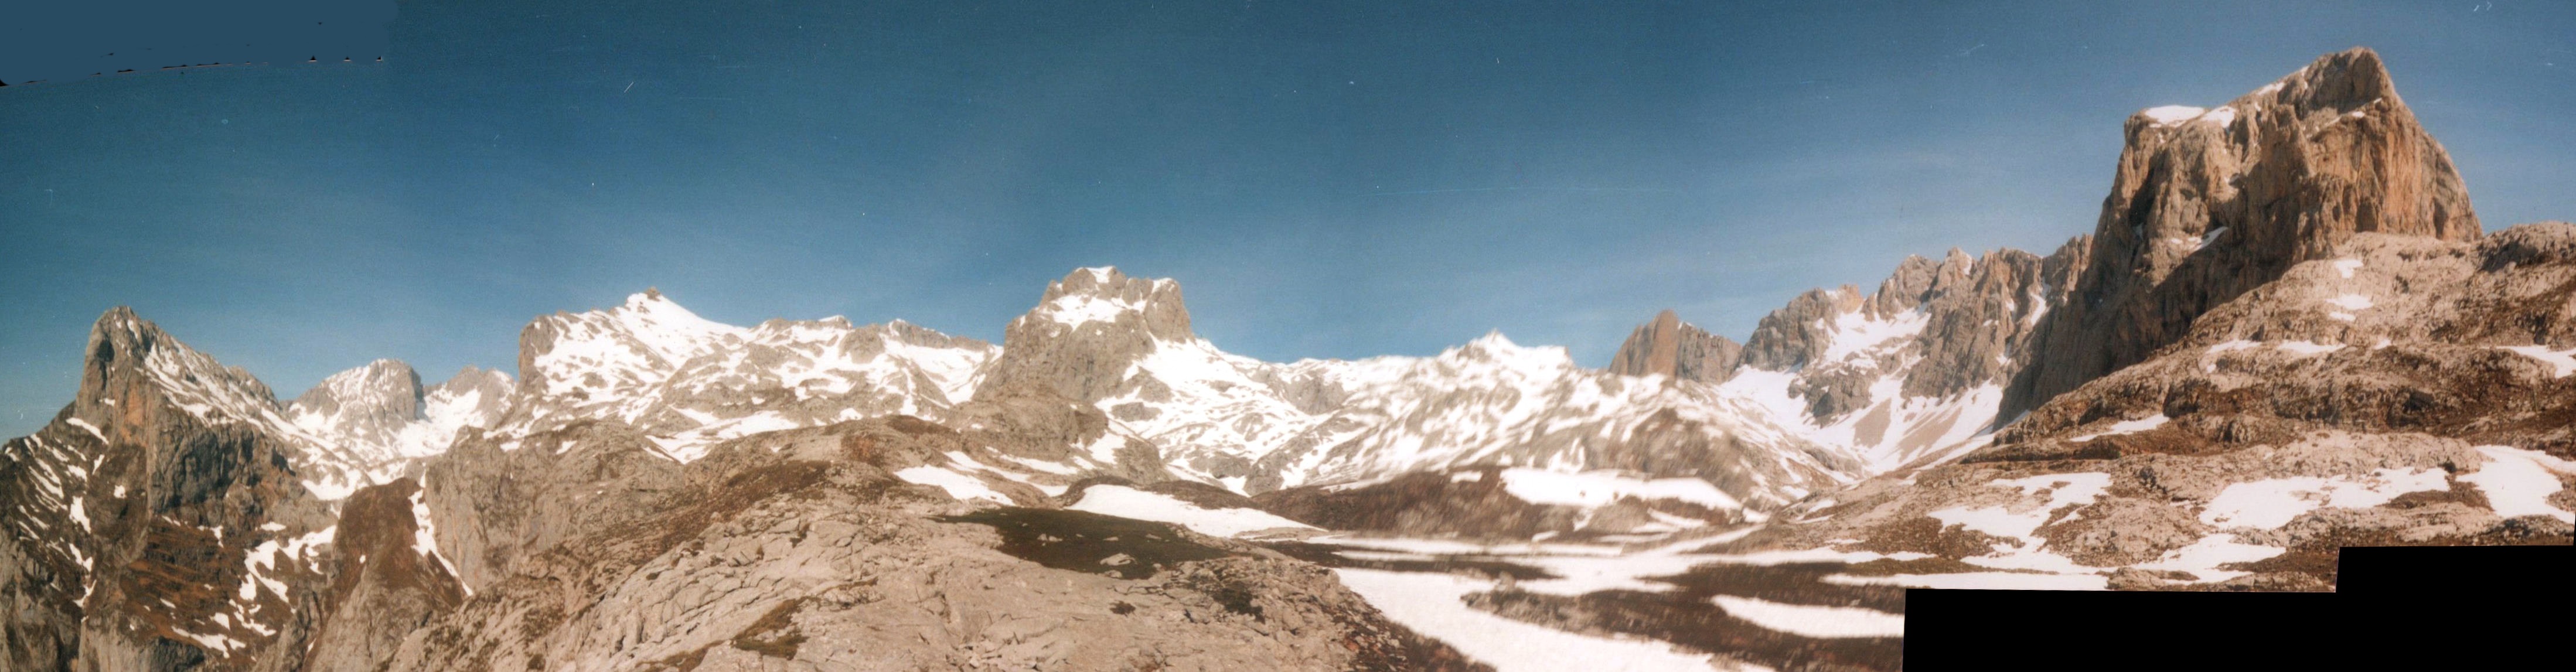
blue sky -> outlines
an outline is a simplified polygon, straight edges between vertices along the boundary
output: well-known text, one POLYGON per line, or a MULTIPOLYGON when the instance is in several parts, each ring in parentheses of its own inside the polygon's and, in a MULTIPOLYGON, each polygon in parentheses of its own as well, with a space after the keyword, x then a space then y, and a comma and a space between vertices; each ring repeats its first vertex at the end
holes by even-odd
POLYGON ((1694 3, 800 3, 640 10, 562 2, 404 3, 382 62, 279 64, 70 79, 0 89, 0 316, 0 434, 32 431, 69 399, 86 328, 107 307, 123 304, 290 397, 332 372, 384 356, 408 360, 434 381, 467 364, 512 367, 518 328, 536 314, 609 306, 651 285, 709 318, 745 325, 772 317, 907 321, 988 340, 1072 267, 1106 264, 1182 282, 1199 332, 1223 348, 1268 360, 1432 353, 1497 328, 1522 344, 1564 344, 1585 365, 1602 365, 1629 329, 1661 308, 1740 339, 1761 315, 1811 286, 1875 285, 1904 255, 2014 247, 2044 252, 2093 226, 2129 112, 2154 105, 2222 103, 2332 51, 2365 44, 2382 52, 2410 106, 2454 155, 2487 228, 2576 216, 2564 186, 2576 182, 2576 8, 2503 1, 2440 3, 1694 3))

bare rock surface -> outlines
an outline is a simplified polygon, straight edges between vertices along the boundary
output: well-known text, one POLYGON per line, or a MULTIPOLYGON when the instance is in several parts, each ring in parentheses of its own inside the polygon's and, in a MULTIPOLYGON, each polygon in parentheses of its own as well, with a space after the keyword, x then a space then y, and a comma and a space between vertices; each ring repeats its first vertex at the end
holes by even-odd
POLYGON ((1697 327, 1680 321, 1671 310, 1660 311, 1649 323, 1637 327, 1614 355, 1608 372, 1629 376, 1661 375, 1678 379, 1720 384, 1731 378, 1741 359, 1742 345, 1726 337, 1711 334, 1697 327))
POLYGON ((2155 108, 2131 116, 2112 194, 2106 198, 2075 300, 2046 321, 2037 360, 2016 381, 2003 412, 2016 413, 2146 357, 2185 334, 2201 314, 2277 278, 2295 264, 2321 258, 2344 240, 2361 233, 2408 235, 2455 242, 2475 240, 2482 232, 2459 176, 2439 143, 2423 129, 2398 94, 2377 53, 2360 48, 2328 55, 2289 76, 2217 108, 2155 108))
POLYGON ((283 435, 281 409, 267 388, 238 368, 224 367, 121 307, 103 315, 90 333, 78 396, 42 432, 8 442, 0 471, 0 525, 10 529, 6 550, 0 550, 0 602, 10 604, 6 666, 11 669, 291 669, 300 661, 310 635, 310 614, 332 567, 303 541, 330 536, 331 509, 304 486, 292 465, 313 446, 283 435))
POLYGON ((2052 399, 1957 463, 1924 471, 1903 482, 1883 478, 1794 509, 1810 523, 1766 532, 1780 546, 1843 545, 1881 552, 1920 552, 2002 569, 2116 575, 2115 587, 2146 589, 2326 589, 2334 585, 2334 559, 2340 546, 2569 543, 2571 515, 2565 485, 2576 480, 2576 363, 2563 360, 2576 351, 2576 225, 2545 223, 2514 227, 2469 243, 2412 235, 2361 233, 2200 317, 2190 331, 2149 358, 2052 399))
POLYGON ((511 577, 479 590, 464 608, 410 635, 388 669, 699 669, 1467 669, 1455 655, 1384 620, 1322 570, 1248 545, 1201 537, 1175 527, 1066 511, 961 505, 939 490, 894 479, 885 469, 944 453, 917 437, 943 436, 927 426, 909 433, 873 420, 721 445, 683 469, 685 486, 657 514, 614 525, 524 557, 511 577), (1001 520, 976 521, 978 513, 1013 512, 1043 519, 1014 546, 1001 520), (1072 570, 1049 546, 1088 540, 1072 570))

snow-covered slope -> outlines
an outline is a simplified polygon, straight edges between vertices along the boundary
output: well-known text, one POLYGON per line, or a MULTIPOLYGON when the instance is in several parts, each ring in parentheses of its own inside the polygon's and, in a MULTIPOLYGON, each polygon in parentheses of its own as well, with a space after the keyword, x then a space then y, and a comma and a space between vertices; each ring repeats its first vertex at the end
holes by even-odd
POLYGON ((714 442, 760 433, 898 413, 938 419, 975 389, 979 370, 998 350, 977 340, 953 337, 903 322, 858 327, 839 317, 810 321, 771 320, 747 329, 702 319, 653 290, 634 295, 618 308, 541 317, 523 331, 520 393, 525 398, 493 432, 499 436, 523 436, 588 420, 622 422, 642 431, 674 459, 690 462, 714 442))
POLYGON ((334 495, 417 472, 417 461, 445 452, 459 432, 467 428, 486 428, 496 423, 515 397, 514 383, 506 373, 469 367, 445 383, 424 388, 414 370, 398 360, 381 359, 327 378, 284 408, 287 419, 308 438, 325 447, 308 458, 305 471, 332 475, 334 495))
POLYGON ((1520 347, 1497 332, 1434 356, 1270 363, 1230 354, 1191 333, 1176 281, 1132 278, 1109 268, 1081 269, 1051 285, 1034 310, 1013 322, 986 397, 1035 394, 1063 396, 1104 416, 1107 427, 1077 451, 1099 462, 1115 462, 1139 443, 1150 445, 1169 474, 1252 493, 1305 485, 1355 482, 1408 472, 1471 465, 1522 466, 1569 472, 1612 470, 1707 479, 1737 501, 1769 508, 1856 477, 1859 462, 1807 440, 1797 428, 1773 423, 1758 398, 1702 382, 1616 375, 1576 365, 1562 347, 1520 347))

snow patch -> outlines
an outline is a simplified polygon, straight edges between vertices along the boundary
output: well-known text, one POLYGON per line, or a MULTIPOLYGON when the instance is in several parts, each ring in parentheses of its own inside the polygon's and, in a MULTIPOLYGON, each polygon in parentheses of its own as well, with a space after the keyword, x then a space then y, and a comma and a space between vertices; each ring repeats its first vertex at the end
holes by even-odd
POLYGON ((1838 574, 1821 577, 1822 582, 1846 585, 1889 585, 1921 588, 2003 590, 2107 590, 2107 577, 2102 575, 2001 572, 1967 572, 1940 574, 1905 574, 1886 576, 1855 576, 1838 574))
POLYGON ((2236 110, 2231 107, 2220 107, 2209 111, 2198 118, 2203 121, 2217 124, 2223 127, 2231 127, 2236 118, 2236 110))
POLYGON ((1710 599, 1729 615, 1772 630, 1817 638, 1855 638, 1902 637, 1905 632, 1903 616, 1864 608, 1797 605, 1729 595, 1716 595, 1710 599))
POLYGON ((2158 127, 2175 125, 2203 115, 2207 109, 2199 107, 2176 105, 2151 107, 2139 113, 2149 118, 2158 127))
POLYGON ((1463 596, 1492 589, 1490 584, 1447 574, 1411 573, 1345 568, 1334 570, 1344 584, 1397 622, 1448 644, 1469 657, 1494 666, 1499 672, 1556 672, 1564 670, 1587 670, 1641 672, 1707 672, 1713 666, 1713 655, 1684 653, 1665 643, 1645 640, 1604 638, 1576 634, 1507 618, 1464 605, 1463 596))
POLYGON ((1613 471, 1562 473, 1526 468, 1512 468, 1501 471, 1506 492, 1525 501, 1537 504, 1553 504, 1589 508, 1605 506, 1623 497, 1631 496, 1646 500, 1673 499, 1718 509, 1741 509, 1741 503, 1704 480, 1693 478, 1644 479, 1626 476, 1613 471))
POLYGON ((2458 480, 2473 483, 2485 494, 2493 511, 2503 517, 2534 515, 2548 516, 2565 522, 2576 523, 2576 513, 2555 507, 2546 500, 2565 486, 2557 474, 2576 474, 2576 464, 2540 452, 2503 446, 2477 446, 2477 450, 2491 459, 2476 472, 2460 476, 2458 480))
POLYGON ((2371 308, 2375 304, 2370 296, 2359 294, 2351 294, 2347 293, 2327 301, 2327 303, 2340 307, 2348 311, 2356 311, 2371 308))
POLYGON ((2161 413, 2149 417, 2136 420, 2129 420, 2116 423, 2104 431, 2070 438, 2070 442, 2084 442, 2104 436, 2128 434, 2152 430, 2165 424, 2171 419, 2161 413))
MULTIPOLYGON (((424 501, 425 488, 415 490, 410 497, 411 513, 416 524, 413 551, 434 561, 451 577, 461 577, 460 573, 447 561, 439 551, 435 535, 435 527, 431 510, 424 501)), ((459 585, 464 587, 464 593, 470 598, 473 592, 470 586, 464 586, 460 580, 459 585)))
POLYGON ((2543 346, 2534 345, 2530 346, 2502 346, 2497 349, 2506 350, 2550 364, 2553 369, 2555 378, 2563 378, 2576 373, 2576 348, 2553 351, 2543 346))
POLYGON ((107 441, 100 429, 78 417, 68 417, 64 419, 66 423, 85 430, 102 443, 106 443, 107 441))
POLYGON ((2363 266, 2364 262, 2359 259, 2345 258, 2332 261, 2331 265, 2339 274, 2343 278, 2349 279, 2353 277, 2355 271, 2363 266))
POLYGON ((1256 531, 1286 528, 1313 530, 1317 528, 1252 508, 1206 509, 1170 496, 1113 485, 1095 485, 1084 489, 1081 500, 1066 508, 1133 519, 1178 524, 1200 533, 1220 537, 1233 537, 1256 531))
POLYGON ((980 498, 1004 504, 1013 503, 1008 497, 992 489, 979 479, 944 468, 928 466, 917 466, 895 471, 894 475, 900 479, 911 483, 936 486, 944 490, 952 497, 961 501, 980 498))
POLYGON ((2341 344, 2321 344, 2305 340, 2282 341, 2276 345, 2278 349, 2302 356, 2310 356, 2335 352, 2348 347, 2341 344))
POLYGON ((2366 508, 2381 505, 2407 492, 2448 490, 2449 486, 2446 474, 2439 469, 2379 469, 2368 475, 2325 477, 2289 477, 2231 484, 2206 504, 2200 517, 2204 523, 2224 528, 2247 527, 2275 529, 2316 508, 2366 508))
POLYGON ((2216 569, 2223 564, 2260 561, 2283 554, 2287 550, 2279 547, 2239 543, 2229 533, 2215 533, 2203 537, 2192 544, 2166 553, 2156 561, 2135 565, 2137 569, 2180 571, 2192 572, 2202 582, 2222 581, 2245 575, 2251 572, 2216 569))

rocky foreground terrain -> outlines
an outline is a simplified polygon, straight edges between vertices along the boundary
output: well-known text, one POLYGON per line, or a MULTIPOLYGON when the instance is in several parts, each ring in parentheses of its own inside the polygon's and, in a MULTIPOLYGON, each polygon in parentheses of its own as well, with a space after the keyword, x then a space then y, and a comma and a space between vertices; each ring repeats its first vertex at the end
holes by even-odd
POLYGON ((93 325, 78 393, 44 429, 0 446, 1 670, 1046 670, 1901 669, 1905 587, 2167 590, 2332 590, 2337 549, 2354 544, 2570 544, 2576 485, 2576 225, 2546 222, 2485 232, 2447 155, 2411 115, 2375 54, 2361 48, 2329 56, 2218 108, 2154 107, 2133 116, 2097 228, 2044 255, 2013 250, 1907 259, 1871 292, 1850 286, 1798 295, 1739 343, 1662 313, 1634 332, 1606 370, 1493 334, 1433 356, 1268 363, 1227 353, 1193 333, 1178 282, 1083 268, 1052 284, 996 345, 907 324, 772 320, 749 328, 706 321, 651 289, 614 308, 539 317, 522 330, 515 374, 473 368, 432 386, 401 362, 380 359, 288 400, 120 307, 93 325))

